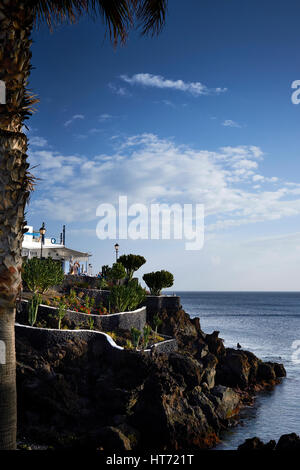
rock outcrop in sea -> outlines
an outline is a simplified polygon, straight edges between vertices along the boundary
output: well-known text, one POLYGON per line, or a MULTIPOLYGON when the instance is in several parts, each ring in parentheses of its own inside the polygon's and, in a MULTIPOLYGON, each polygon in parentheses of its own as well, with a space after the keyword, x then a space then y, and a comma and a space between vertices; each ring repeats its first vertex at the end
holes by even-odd
POLYGON ((221 431, 235 423, 241 406, 252 402, 254 394, 260 390, 273 388, 286 374, 282 364, 263 362, 250 352, 225 347, 217 332, 206 334, 201 330, 199 318, 191 319, 183 309, 159 312, 163 321, 161 333, 177 338, 178 351, 167 354, 148 354, 127 350, 122 353, 122 358, 115 361, 103 351, 78 337, 71 339, 59 339, 52 345, 29 341, 19 330, 16 336, 19 437, 58 448, 87 448, 119 451, 128 450, 195 450, 213 447, 218 442, 221 431))
POLYGON ((275 440, 270 440, 269 442, 265 443, 257 437, 252 438, 245 440, 245 442, 238 447, 238 451, 271 451, 273 450, 282 452, 283 451, 300 451, 300 438, 296 433, 286 434, 281 436, 277 443, 275 440))

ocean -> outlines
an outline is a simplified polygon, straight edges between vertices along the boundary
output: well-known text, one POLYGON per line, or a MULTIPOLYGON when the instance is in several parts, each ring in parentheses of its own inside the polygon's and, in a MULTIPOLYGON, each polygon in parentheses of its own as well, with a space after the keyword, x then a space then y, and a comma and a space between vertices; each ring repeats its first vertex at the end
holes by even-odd
POLYGON ((274 292, 175 292, 180 295, 183 309, 193 317, 199 317, 201 326, 205 333, 210 333, 216 330, 220 331, 220 337, 224 339, 225 347, 236 347, 237 341, 241 344, 243 349, 249 350, 263 360, 283 363, 287 372, 287 378, 271 392, 264 392, 257 395, 254 406, 245 408, 241 414, 240 424, 225 432, 217 449, 234 449, 246 439, 256 436, 266 442, 271 439, 277 440, 282 434, 294 432, 300 435, 300 364, 296 363, 292 355, 296 351, 292 347, 293 342, 298 340, 300 349, 300 293, 274 292))

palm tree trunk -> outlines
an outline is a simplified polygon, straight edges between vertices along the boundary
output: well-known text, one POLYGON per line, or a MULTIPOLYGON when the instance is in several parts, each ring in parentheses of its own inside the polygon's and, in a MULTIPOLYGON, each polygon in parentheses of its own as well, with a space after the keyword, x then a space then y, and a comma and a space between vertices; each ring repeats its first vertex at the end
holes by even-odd
POLYGON ((14 325, 15 317, 14 307, 10 310, 8 309, 0 315, 0 336, 1 340, 5 346, 5 348, 1 348, 2 352, 1 356, 0 375, 0 432, 0 449, 15 449, 16 443, 16 438, 17 422, 16 418, 17 414, 16 405, 16 373, 15 350, 14 325))
POLYGON ((14 330, 16 298, 21 287, 22 243, 25 222, 24 217, 24 210, 28 198, 31 181, 27 171, 29 166, 26 161, 27 141, 26 135, 22 133, 24 120, 30 115, 30 108, 34 100, 26 90, 30 69, 31 54, 30 50, 31 42, 30 37, 33 24, 31 10, 29 6, 30 2, 15 0, 1 0, 0 9, 0 80, 4 81, 6 88, 6 104, 0 105, 0 343, 2 354, 0 358, 0 449, 14 449, 16 445, 16 370, 14 330))

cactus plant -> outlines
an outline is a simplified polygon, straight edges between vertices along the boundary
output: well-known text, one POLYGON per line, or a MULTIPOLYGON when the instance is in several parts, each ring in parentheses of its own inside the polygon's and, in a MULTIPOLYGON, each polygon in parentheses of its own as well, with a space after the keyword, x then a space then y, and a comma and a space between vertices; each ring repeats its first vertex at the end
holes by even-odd
POLYGON ((145 325, 143 329, 143 335, 144 349, 146 349, 148 345, 149 341, 149 337, 152 330, 150 326, 149 325, 145 325))
POLYGON ((134 327, 131 328, 132 342, 136 350, 138 349, 139 342, 141 337, 141 331, 134 327))
POLYGON ((36 323, 39 305, 41 304, 42 300, 42 296, 39 294, 34 294, 31 299, 29 303, 28 310, 28 320, 30 325, 32 326, 36 323))
POLYGON ((156 335, 158 331, 158 327, 160 327, 161 326, 163 322, 160 318, 158 314, 155 314, 153 318, 153 322, 155 329, 155 331, 156 335))
POLYGON ((62 301, 60 301, 58 309, 57 317, 58 315, 58 329, 61 329, 61 323, 66 314, 66 304, 62 301))

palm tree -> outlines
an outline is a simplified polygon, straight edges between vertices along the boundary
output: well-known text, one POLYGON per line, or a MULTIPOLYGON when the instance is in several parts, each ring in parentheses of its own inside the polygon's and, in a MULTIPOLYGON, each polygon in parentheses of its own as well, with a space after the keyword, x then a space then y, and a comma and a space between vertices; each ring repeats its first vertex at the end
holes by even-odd
POLYGON ((0 449, 14 449, 16 445, 16 376, 14 327, 15 319, 15 304, 21 285, 21 249, 25 223, 24 210, 35 179, 30 173, 27 158, 28 141, 23 131, 25 121, 32 114, 34 105, 38 100, 27 88, 31 67, 31 36, 34 25, 45 21, 50 28, 64 21, 73 22, 85 13, 93 17, 99 16, 103 19, 113 44, 124 43, 131 27, 135 26, 140 28, 142 34, 150 33, 155 34, 159 33, 165 21, 167 0, 1 0, 0 7, 0 79, 6 85, 6 104, 0 104, 0 350, 6 349, 4 360, 0 358, 0 449))

